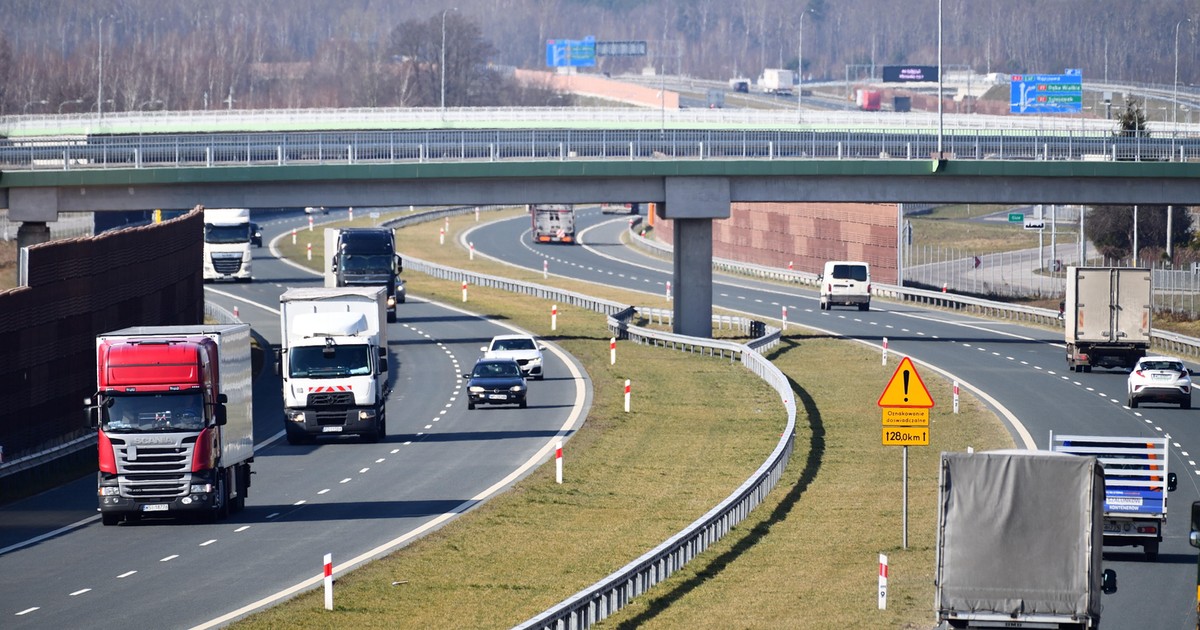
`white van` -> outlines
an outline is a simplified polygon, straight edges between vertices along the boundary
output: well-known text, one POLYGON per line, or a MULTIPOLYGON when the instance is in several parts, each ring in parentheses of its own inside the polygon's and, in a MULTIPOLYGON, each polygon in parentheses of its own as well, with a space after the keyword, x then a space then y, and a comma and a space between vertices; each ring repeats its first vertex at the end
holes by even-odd
POLYGON ((869 310, 870 296, 870 277, 868 263, 853 261, 829 261, 825 263, 822 275, 818 278, 820 285, 820 310, 829 310, 832 305, 855 305, 862 311, 869 310))

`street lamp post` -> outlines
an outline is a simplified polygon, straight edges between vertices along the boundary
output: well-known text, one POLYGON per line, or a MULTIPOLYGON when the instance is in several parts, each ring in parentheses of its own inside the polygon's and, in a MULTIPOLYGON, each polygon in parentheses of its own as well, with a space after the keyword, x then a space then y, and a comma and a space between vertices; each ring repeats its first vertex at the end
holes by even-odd
POLYGON ((937 158, 940 162, 942 158, 943 148, 943 70, 942 47, 942 0, 938 0, 937 53, 938 77, 938 109, 937 158))
POLYGON ((61 114, 63 107, 67 104, 72 104, 70 103, 78 104, 82 104, 83 100, 82 98, 76 98, 78 99, 69 100, 62 102, 58 107, 58 113, 61 114))
POLYGON ((36 104, 41 105, 45 105, 49 102, 45 99, 40 100, 32 101, 26 103, 23 108, 23 114, 26 114, 30 105, 36 104))
POLYGON ((449 8, 442 11, 441 36, 441 58, 440 63, 441 85, 440 107, 443 111, 445 108, 445 87, 446 71, 445 67, 446 37, 446 14, 450 11, 458 9, 456 8, 449 8))
POLYGON ((802 54, 803 48, 803 35, 804 19, 808 11, 806 10, 801 12, 799 25, 798 52, 797 85, 797 107, 798 121, 802 108, 803 84, 803 58, 802 54))
POLYGON ((104 35, 103 26, 105 19, 112 16, 105 15, 99 19, 98 34, 98 77, 97 108, 98 118, 103 118, 103 49, 104 35))
POLYGON ((1173 97, 1172 105, 1173 115, 1172 144, 1172 159, 1174 159, 1174 146, 1178 131, 1177 123, 1179 103, 1178 102, 1178 77, 1179 55, 1179 28, 1182 23, 1191 21, 1189 17, 1178 21, 1175 27, 1174 54, 1175 55, 1174 64, 1173 97))

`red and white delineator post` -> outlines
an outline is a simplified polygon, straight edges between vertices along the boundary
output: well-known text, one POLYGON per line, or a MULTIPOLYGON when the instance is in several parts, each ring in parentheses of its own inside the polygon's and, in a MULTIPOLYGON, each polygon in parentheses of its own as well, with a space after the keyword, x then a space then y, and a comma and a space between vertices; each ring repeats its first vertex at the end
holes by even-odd
POLYGON ((878 594, 878 610, 886 610, 887 596, 888 568, 888 557, 884 554, 879 554, 878 594))
POLYGON ((468 285, 466 279, 462 283, 462 301, 467 303, 468 299, 468 285))
POLYGON ((331 554, 325 554, 323 559, 324 567, 324 605, 326 610, 333 611, 333 589, 332 566, 332 558, 331 554))
POLYGON ((563 480, 563 457, 562 442, 558 440, 556 447, 556 483, 562 484, 563 480))
POLYGON ((959 404, 960 400, 959 395, 959 384, 957 380, 953 380, 953 413, 958 415, 959 411, 959 404))
POLYGON ((631 381, 626 378, 624 386, 624 410, 626 413, 630 412, 631 406, 631 381))
POLYGON ((557 304, 552 305, 551 318, 551 330, 555 332, 557 325, 557 304))
POLYGON ((610 365, 615 365, 616 355, 616 342, 615 337, 610 338, 610 365))
POLYGON ((888 353, 888 340, 885 336, 882 341, 882 365, 885 366, 887 365, 888 353))

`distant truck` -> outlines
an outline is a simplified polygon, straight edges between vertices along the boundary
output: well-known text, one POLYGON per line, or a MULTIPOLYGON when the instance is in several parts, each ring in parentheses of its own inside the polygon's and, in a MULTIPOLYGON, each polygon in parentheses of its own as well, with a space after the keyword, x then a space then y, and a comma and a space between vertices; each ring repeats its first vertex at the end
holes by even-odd
POLYGON ((533 204, 528 207, 531 217, 532 242, 537 243, 565 243, 570 244, 575 242, 575 220, 573 206, 566 204, 533 204))
POLYGON ((241 282, 249 282, 252 278, 251 223, 249 210, 244 208, 235 209, 204 209, 203 280, 233 280, 241 282))
POLYGON ((326 228, 324 234, 324 286, 328 288, 347 286, 381 286, 386 289, 387 323, 395 323, 397 304, 406 302, 406 287, 400 276, 403 269, 402 258, 396 253, 393 230, 385 228, 326 228))
POLYGON ((1067 270, 1065 298, 1063 308, 1067 366, 1075 372, 1090 372, 1093 366, 1132 369, 1140 358, 1145 357, 1151 342, 1152 287, 1151 270, 1144 268, 1085 267, 1069 266, 1067 270))
POLYGON ((639 203, 601 203, 601 212, 604 214, 627 214, 636 215, 639 211, 639 203))
POLYGON ((385 403, 389 388, 388 336, 385 323, 386 299, 384 287, 340 287, 336 288, 289 288, 280 296, 281 347, 276 356, 276 371, 282 375, 282 382, 286 437, 290 444, 310 443, 318 435, 359 435, 370 441, 378 441, 386 435, 385 403))
POLYGON ((860 110, 865 111, 880 111, 882 106, 882 93, 880 90, 868 89, 859 89, 856 93, 856 103, 860 110))
POLYGON ((723 108, 725 103, 725 91, 717 88, 709 88, 706 93, 706 99, 707 107, 711 109, 723 108))
POLYGON ((771 94, 779 96, 793 96, 794 75, 793 71, 785 69, 768 68, 764 69, 758 83, 759 90, 767 94, 771 94))
POLYGON ((98 429, 99 472, 97 493, 102 523, 107 526, 148 517, 194 515, 209 522, 243 509, 250 485, 254 448, 252 397, 251 337, 248 324, 132 327, 97 336, 97 393, 87 403, 92 426, 98 429))
POLYGON ((1104 527, 1104 544, 1110 546, 1141 546, 1147 560, 1153 561, 1157 559, 1168 512, 1168 493, 1177 489, 1177 474, 1169 471, 1169 447, 1168 438, 1055 435, 1051 439, 1053 451, 1095 457, 1103 464, 1105 472, 1104 527))
POLYGON ((1088 629, 1098 627, 1102 609, 1101 594, 1116 592, 1116 572, 1102 568, 1103 507, 1105 482, 1104 466, 1094 457, 1076 457, 1053 452, 1011 450, 976 453, 941 453, 935 576, 935 610, 940 628, 1065 628, 1088 629))

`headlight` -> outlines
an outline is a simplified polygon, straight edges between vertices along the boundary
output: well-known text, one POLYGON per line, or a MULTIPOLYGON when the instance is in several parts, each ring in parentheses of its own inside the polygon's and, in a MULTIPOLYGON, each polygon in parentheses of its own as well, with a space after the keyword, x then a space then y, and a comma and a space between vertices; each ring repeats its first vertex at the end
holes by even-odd
POLYGON ((369 410, 360 410, 359 415, 359 420, 367 420, 375 417, 375 413, 374 410, 367 409, 369 410))
POLYGON ((213 488, 212 484, 192 484, 190 487, 190 494, 204 494, 212 492, 213 488))
POLYGON ((485 388, 478 386, 472 386, 468 388, 471 393, 483 393, 485 390, 485 388))
POLYGON ((119 487, 115 486, 102 486, 98 488, 98 496, 119 496, 120 492, 119 487))
POLYGON ((298 423, 304 423, 306 419, 304 411, 288 411, 289 420, 298 423))
POLYGON ((542 357, 533 357, 535 358, 531 358, 528 362, 529 365, 540 365, 542 362, 542 357))
POLYGON ((512 392, 517 393, 524 391, 525 387, 521 385, 515 385, 510 388, 511 393, 512 392))

